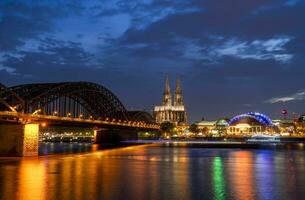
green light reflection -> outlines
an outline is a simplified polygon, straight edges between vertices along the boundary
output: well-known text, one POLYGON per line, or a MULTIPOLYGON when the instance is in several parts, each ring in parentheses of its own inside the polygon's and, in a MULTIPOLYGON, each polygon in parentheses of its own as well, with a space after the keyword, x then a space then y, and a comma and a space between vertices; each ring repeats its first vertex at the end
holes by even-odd
POLYGON ((214 195, 215 199, 220 200, 226 199, 225 198, 225 185, 223 173, 223 168, 222 161, 221 157, 218 156, 214 158, 213 165, 213 173, 214 191, 214 195))

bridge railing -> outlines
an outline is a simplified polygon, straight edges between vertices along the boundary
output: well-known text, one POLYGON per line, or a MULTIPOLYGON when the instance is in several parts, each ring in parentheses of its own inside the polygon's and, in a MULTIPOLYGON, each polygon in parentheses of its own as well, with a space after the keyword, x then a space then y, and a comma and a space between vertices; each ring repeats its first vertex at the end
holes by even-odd
POLYGON ((68 122, 85 123, 100 125, 111 125, 127 127, 147 128, 152 129, 160 129, 159 125, 155 124, 136 121, 132 121, 112 119, 105 120, 89 119, 78 118, 68 117, 64 117, 51 115, 47 115, 35 114, 36 115, 5 111, 0 111, 0 116, 15 117, 22 120, 27 121, 45 121, 49 120, 56 121, 68 122))

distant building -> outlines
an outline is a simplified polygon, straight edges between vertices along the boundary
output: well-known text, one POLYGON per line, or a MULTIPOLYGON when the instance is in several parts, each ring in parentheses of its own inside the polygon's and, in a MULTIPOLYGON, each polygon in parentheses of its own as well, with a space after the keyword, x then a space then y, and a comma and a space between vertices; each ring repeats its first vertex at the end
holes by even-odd
POLYGON ((297 121, 296 119, 295 126, 296 132, 297 134, 301 134, 304 135, 305 133, 305 115, 302 115, 297 121))
POLYGON ((204 121, 206 120, 194 123, 199 127, 197 128, 202 129, 206 128, 208 132, 209 131, 210 131, 216 128, 216 122, 218 121, 204 121))
POLYGON ((206 133, 210 134, 217 136, 221 136, 225 134, 228 126, 228 121, 225 119, 220 119, 216 121, 205 121, 205 120, 198 122, 195 123, 201 131, 205 129, 206 133))
POLYGON ((263 114, 255 112, 251 112, 239 115, 238 115, 232 118, 228 123, 229 125, 227 129, 227 135, 250 136, 255 134, 259 134, 274 133, 272 120, 267 116, 263 114))
POLYGON ((295 131, 295 121, 292 119, 274 119, 273 121, 272 119, 273 125, 277 128, 277 132, 281 134, 282 135, 289 135, 294 133, 295 131))
POLYGON ((155 106, 154 111, 154 116, 155 120, 157 123, 161 123, 166 121, 174 123, 178 125, 182 125, 187 123, 187 119, 186 110, 183 100, 182 90, 180 81, 178 78, 176 82, 176 87, 174 99, 174 103, 172 103, 172 100, 169 82, 168 78, 167 77, 166 81, 162 104, 161 106, 155 106))

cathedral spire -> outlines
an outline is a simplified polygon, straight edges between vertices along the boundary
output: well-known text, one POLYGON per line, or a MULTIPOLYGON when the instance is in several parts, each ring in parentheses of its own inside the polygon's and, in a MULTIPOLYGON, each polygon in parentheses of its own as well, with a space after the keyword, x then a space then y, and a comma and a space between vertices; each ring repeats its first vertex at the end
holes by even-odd
POLYGON ((176 83, 176 88, 175 93, 174 104, 175 106, 179 106, 183 105, 183 99, 182 92, 181 83, 179 78, 177 78, 176 83))
POLYGON ((166 78, 165 88, 163 98, 163 105, 171 106, 172 103, 171 98, 170 86, 168 76, 166 78))

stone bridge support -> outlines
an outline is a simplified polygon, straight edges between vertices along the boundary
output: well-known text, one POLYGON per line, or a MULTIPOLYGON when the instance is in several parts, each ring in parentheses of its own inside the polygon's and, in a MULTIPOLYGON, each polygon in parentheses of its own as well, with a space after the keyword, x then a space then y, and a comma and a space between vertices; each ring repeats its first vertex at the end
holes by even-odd
POLYGON ((38 156, 38 150, 39 128, 39 124, 31 123, 27 124, 0 124, 0 156, 38 156))

